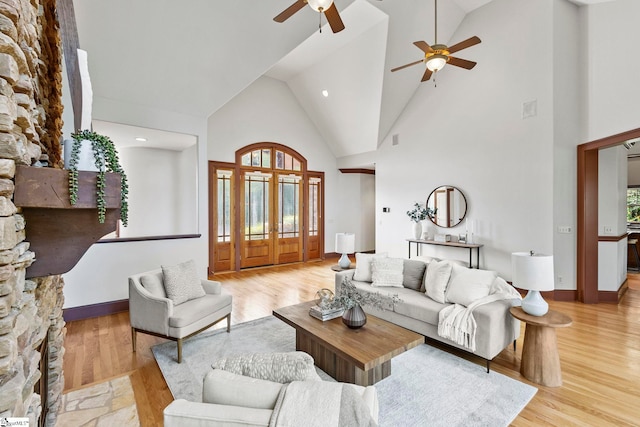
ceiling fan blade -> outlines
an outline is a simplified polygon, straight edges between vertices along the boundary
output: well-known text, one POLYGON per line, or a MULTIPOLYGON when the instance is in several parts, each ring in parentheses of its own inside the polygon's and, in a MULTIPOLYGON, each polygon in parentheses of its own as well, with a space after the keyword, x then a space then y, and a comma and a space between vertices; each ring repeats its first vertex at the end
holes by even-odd
POLYGON ((433 50, 426 42, 422 41, 417 41, 413 43, 413 44, 420 49, 425 53, 429 53, 434 51, 433 50))
POLYGON ((284 22, 294 14, 303 8, 307 3, 303 0, 298 0, 290 6, 274 18, 273 20, 280 23, 284 22))
POLYGON ((433 73, 432 71, 427 68, 421 80, 421 82, 423 82, 428 81, 431 77, 433 73))
POLYGON ((469 70, 473 68, 478 63, 471 61, 467 60, 449 56, 449 59, 448 64, 449 64, 469 70))
POLYGON ((389 71, 393 72, 409 67, 417 64, 423 62, 423 59, 420 59, 420 60, 394 68, 389 71))
POLYGON ((334 34, 335 33, 339 32, 345 29, 345 27, 337 9, 334 2, 328 9, 324 11, 325 16, 334 34))
POLYGON ((474 36, 470 38, 456 44, 448 48, 449 53, 454 53, 461 50, 472 46, 481 43, 481 40, 476 36, 474 36))

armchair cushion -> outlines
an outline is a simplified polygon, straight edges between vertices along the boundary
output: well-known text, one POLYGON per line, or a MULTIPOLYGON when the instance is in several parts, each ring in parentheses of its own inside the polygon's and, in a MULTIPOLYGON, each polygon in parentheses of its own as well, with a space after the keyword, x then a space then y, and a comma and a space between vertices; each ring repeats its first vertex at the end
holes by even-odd
POLYGON ((140 281, 144 288, 155 297, 163 298, 167 298, 165 287, 163 281, 162 272, 157 272, 155 273, 147 274, 140 276, 140 281))
POLYGON ((259 409, 273 409, 279 394, 282 388, 282 384, 276 382, 243 376, 219 369, 214 369, 206 374, 203 383, 203 402, 216 404, 236 406, 259 409))
POLYGON ((222 369, 236 374, 282 383, 287 383, 293 381, 316 380, 321 380, 315 369, 313 358, 307 353, 296 351, 297 352, 277 353, 258 353, 241 355, 218 360, 211 365, 215 369, 222 369))
POLYGON ((167 295, 167 297, 173 301, 174 305, 178 305, 195 298, 200 298, 204 296, 205 292, 198 277, 195 262, 191 260, 172 266, 162 266, 162 270, 164 278, 164 284, 167 295))
POLYGON ((213 294, 207 294, 200 298, 189 300, 188 302, 175 306, 174 304, 173 313, 168 319, 169 326, 173 328, 182 328, 192 324, 201 319, 227 306, 230 306, 232 302, 232 296, 226 293, 217 295, 213 294))

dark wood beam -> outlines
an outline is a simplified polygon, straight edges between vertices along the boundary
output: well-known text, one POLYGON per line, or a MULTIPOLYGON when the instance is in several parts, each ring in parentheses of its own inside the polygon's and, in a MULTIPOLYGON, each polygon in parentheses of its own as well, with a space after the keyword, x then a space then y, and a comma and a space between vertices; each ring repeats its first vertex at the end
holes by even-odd
POLYGON ((56 0, 57 8, 58 20, 60 24, 60 32, 61 36, 66 69, 71 96, 73 113, 74 113, 74 129, 79 130, 81 126, 82 102, 82 84, 80 75, 77 51, 80 47, 73 4, 73 0, 56 0))
POLYGON ((375 175, 375 170, 371 169, 357 168, 342 168, 341 167, 340 172, 344 173, 359 174, 368 174, 375 175))

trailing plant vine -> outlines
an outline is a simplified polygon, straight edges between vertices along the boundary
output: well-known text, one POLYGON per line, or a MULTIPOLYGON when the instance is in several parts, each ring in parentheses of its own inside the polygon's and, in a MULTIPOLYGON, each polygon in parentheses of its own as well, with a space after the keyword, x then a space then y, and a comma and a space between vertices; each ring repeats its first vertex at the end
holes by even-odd
POLYGON ((78 171, 77 167, 79 159, 79 155, 82 141, 86 140, 91 141, 92 149, 94 156, 95 165, 98 170, 96 189, 96 196, 99 222, 104 224, 106 213, 106 203, 105 199, 106 191, 106 172, 118 173, 121 178, 121 197, 120 218, 124 226, 128 226, 128 184, 127 177, 119 162, 118 155, 114 143, 107 137, 88 130, 82 130, 72 134, 73 142, 69 164, 69 195, 71 205, 76 205, 78 197, 78 171))

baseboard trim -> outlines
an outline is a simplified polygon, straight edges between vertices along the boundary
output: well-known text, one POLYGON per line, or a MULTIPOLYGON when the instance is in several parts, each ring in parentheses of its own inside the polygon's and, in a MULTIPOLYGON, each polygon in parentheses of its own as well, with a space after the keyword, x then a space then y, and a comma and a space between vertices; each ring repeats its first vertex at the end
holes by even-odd
POLYGON ((63 317, 66 322, 85 319, 107 315, 113 314, 129 310, 129 299, 119 300, 71 308, 63 309, 63 317))
POLYGON ((554 290, 553 293, 553 300, 557 301, 570 302, 577 301, 577 290, 554 290))

